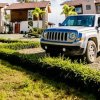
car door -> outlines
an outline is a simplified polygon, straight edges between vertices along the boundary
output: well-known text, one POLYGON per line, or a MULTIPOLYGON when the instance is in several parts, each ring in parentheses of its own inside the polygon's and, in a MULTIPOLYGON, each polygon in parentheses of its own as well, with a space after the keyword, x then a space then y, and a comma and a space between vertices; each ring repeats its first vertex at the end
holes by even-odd
POLYGON ((97 31, 98 35, 98 39, 99 49, 100 52, 100 17, 98 17, 98 27, 97 31))

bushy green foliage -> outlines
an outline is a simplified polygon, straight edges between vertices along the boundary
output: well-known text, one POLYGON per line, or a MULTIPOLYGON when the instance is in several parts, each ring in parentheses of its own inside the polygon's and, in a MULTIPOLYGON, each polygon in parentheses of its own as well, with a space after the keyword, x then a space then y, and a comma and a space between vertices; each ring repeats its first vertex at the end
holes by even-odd
POLYGON ((37 73, 32 73, 17 66, 11 64, 6 61, 4 61, 0 60, 0 100, 95 100, 95 97, 93 95, 86 93, 80 92, 72 88, 61 82, 56 82, 41 75, 37 73))
POLYGON ((16 50, 30 48, 35 48, 40 46, 40 43, 38 42, 17 42, 15 43, 11 43, 7 44, 7 43, 0 44, 0 48, 4 48, 16 50))
POLYGON ((37 38, 39 38, 42 33, 44 29, 42 28, 35 28, 31 29, 28 35, 29 37, 34 36, 37 38))
POLYGON ((5 43, 14 43, 18 42, 22 42, 24 41, 16 40, 8 39, 4 38, 0 38, 0 42, 5 43))
POLYGON ((42 28, 34 28, 30 30, 28 34, 28 37, 35 36, 37 38, 39 38, 42 33, 43 33, 44 29, 42 28))
POLYGON ((44 57, 32 54, 29 55, 21 54, 15 51, 18 49, 28 48, 33 46, 34 47, 40 46, 39 45, 39 43, 32 42, 22 43, 18 42, 16 43, 10 43, 8 44, 4 43, 0 44, 0 58, 3 59, 7 60, 11 62, 19 65, 23 65, 24 67, 25 68, 32 71, 36 71, 35 70, 50 77, 56 78, 62 80, 66 81, 65 80, 70 82, 70 84, 74 84, 73 83, 83 88, 86 88, 91 91, 91 90, 96 93, 100 94, 100 71, 95 69, 93 69, 82 63, 78 63, 77 61, 72 62, 70 59, 64 59, 60 57, 58 58, 44 57), (70 80, 72 81, 69 81, 70 80))
MULTIPOLYGON (((69 59, 64 60, 64 59, 60 57, 58 58, 45 57, 41 59, 40 62, 41 62, 45 65, 49 65, 51 67, 59 67, 59 68, 64 70, 68 72, 68 73, 72 72, 76 75, 73 77, 79 77, 80 76, 81 77, 81 81, 83 81, 86 85, 87 79, 89 81, 93 81, 98 84, 99 82, 100 84, 100 71, 95 69, 93 69, 86 65, 81 64, 83 63, 78 63, 77 61, 71 62, 71 60, 69 59)), ((70 77, 69 75, 68 77, 70 77)))
POLYGON ((82 88, 86 88, 86 89, 94 92, 99 94, 100 93, 99 89, 100 91, 100 71, 95 69, 93 69, 87 66, 88 65, 84 65, 81 63, 77 63, 77 61, 73 62, 70 62, 72 61, 68 59, 64 60, 63 58, 57 58, 45 57, 39 56, 35 54, 35 55, 32 54, 28 55, 17 53, 16 51, 12 50, 11 51, 7 49, 1 49, 0 51, 0 55, 3 55, 0 58, 1 58, 5 59, 13 63, 15 63, 19 65, 23 65, 24 67, 25 68, 32 71, 36 71, 35 70, 50 77, 56 78, 62 80, 62 78, 65 82, 65 80, 71 82, 69 81, 74 82, 69 84, 71 84, 75 83, 73 84, 77 85, 82 88), (11 60, 12 58, 13 60, 13 61, 11 60))

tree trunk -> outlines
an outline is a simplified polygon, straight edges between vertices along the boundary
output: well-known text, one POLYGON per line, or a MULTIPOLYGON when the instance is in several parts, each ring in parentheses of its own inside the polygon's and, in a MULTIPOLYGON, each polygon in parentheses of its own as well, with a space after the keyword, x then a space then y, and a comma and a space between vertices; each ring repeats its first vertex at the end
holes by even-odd
POLYGON ((39 18, 38 16, 37 24, 37 28, 39 28, 39 18))

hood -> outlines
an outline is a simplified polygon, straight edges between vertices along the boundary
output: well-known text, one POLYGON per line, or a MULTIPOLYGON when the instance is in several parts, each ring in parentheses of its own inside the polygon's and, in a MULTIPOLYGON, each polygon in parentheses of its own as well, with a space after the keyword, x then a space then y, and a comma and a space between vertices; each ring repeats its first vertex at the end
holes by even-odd
POLYGON ((59 26, 61 27, 50 28, 48 29, 57 30, 63 29, 66 30, 75 30, 79 32, 83 33, 87 31, 90 31, 94 30, 94 27, 90 27, 78 26, 59 26))

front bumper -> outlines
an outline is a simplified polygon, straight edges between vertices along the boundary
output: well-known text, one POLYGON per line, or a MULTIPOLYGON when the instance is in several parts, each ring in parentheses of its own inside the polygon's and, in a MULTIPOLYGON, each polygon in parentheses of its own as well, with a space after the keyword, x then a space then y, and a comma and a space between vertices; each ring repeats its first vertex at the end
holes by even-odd
POLYGON ((41 47, 45 50, 47 51, 45 52, 51 52, 62 53, 68 55, 83 55, 84 50, 85 49, 80 47, 81 43, 79 42, 71 44, 72 43, 62 43, 56 42, 58 43, 54 42, 42 41, 41 42, 41 47))

